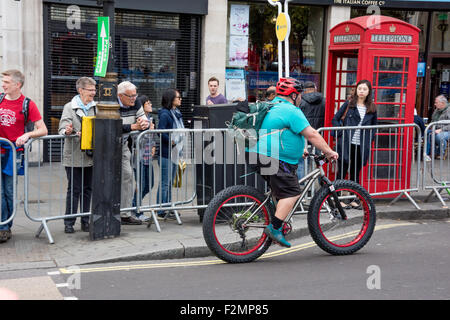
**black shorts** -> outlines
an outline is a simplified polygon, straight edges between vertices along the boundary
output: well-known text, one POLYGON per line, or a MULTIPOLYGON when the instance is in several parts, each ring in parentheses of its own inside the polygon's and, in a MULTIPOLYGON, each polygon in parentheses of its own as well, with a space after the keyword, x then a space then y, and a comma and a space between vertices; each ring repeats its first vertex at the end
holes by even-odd
POLYGON ((269 184, 273 194, 277 200, 293 197, 297 196, 301 194, 301 189, 298 182, 297 171, 298 165, 289 164, 283 161, 272 158, 259 154, 256 157, 253 153, 252 159, 257 159, 255 164, 249 164, 249 166, 253 167, 269 184), (271 174, 267 174, 267 172, 272 172, 271 174), (270 170, 266 169, 271 166, 270 170))

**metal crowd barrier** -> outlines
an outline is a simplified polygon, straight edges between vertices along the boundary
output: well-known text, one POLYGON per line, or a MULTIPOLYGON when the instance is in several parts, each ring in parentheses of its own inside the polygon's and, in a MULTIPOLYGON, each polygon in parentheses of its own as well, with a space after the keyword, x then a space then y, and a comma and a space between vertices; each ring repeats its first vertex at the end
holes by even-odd
MULTIPOLYGON (((17 212, 17 163, 16 158, 17 160, 17 154, 15 145, 10 141, 4 138, 0 138, 2 152, 5 151, 5 158, 2 156, 0 159, 0 167, 2 170, 2 175, 4 174, 3 169, 8 165, 6 156, 10 155, 13 159, 12 163, 9 163, 10 167, 12 164, 11 173, 12 180, 13 186, 13 205, 12 212, 10 218, 6 217, 6 213, 2 211, 4 205, 0 205, 0 225, 2 226, 10 223, 14 218, 17 212), (8 152, 12 152, 12 156, 11 154, 8 152)), ((0 184, 0 194, 4 194, 3 177, 0 184)), ((2 199, 3 202, 3 196, 2 199)))
MULTIPOLYGON (((135 211, 139 213, 150 213, 150 218, 157 231, 161 232, 157 214, 161 211, 172 211, 178 224, 182 224, 179 212, 183 210, 197 210, 201 216, 213 197, 220 191, 229 186, 241 184, 252 185, 263 191, 267 190, 267 184, 247 163, 243 146, 236 145, 233 137, 227 129, 179 129, 175 130, 153 130, 136 133, 132 164, 136 171, 136 204, 126 208, 121 208, 121 212, 126 211, 135 211), (174 147, 168 146, 170 150, 179 150, 170 158, 175 160, 172 165, 177 168, 178 160, 182 160, 186 165, 178 185, 174 187, 170 172, 167 181, 172 197, 170 201, 162 202, 162 186, 165 181, 161 177, 162 149, 164 143, 163 134, 167 134, 168 141, 178 141, 174 147), (154 178, 154 185, 145 196, 140 193, 145 184, 141 173, 144 168, 143 161, 149 150, 146 144, 151 137, 155 140, 158 155, 149 161, 153 170, 145 171, 150 183, 154 178), (183 148, 176 148, 181 141, 183 148)), ((420 128, 414 124, 384 125, 360 127, 341 127, 323 128, 319 130, 337 151, 337 146, 331 135, 332 131, 336 135, 349 130, 362 129, 361 134, 362 142, 365 134, 374 134, 368 165, 362 171, 361 181, 370 181, 364 185, 371 195, 381 197, 396 196, 392 204, 404 195, 413 203, 416 208, 420 209, 409 193, 421 190, 421 146, 419 142, 416 162, 412 161, 414 144, 414 133, 420 134, 420 128), (384 183, 382 190, 377 183, 384 183)), ((62 219, 89 216, 92 212, 83 212, 70 215, 65 215, 67 192, 67 174, 73 174, 70 170, 66 171, 61 162, 64 141, 73 137, 55 135, 30 140, 25 146, 24 210, 27 217, 40 225, 36 237, 45 229, 50 244, 54 242, 48 227, 48 222, 62 219), (47 144, 49 152, 49 162, 41 163, 43 142, 47 144), (30 153, 31 145, 39 151, 30 153)), ((445 189, 440 180, 432 184, 427 184, 426 189, 445 189)), ((329 177, 336 174, 337 165, 327 167, 329 177)), ((436 169, 432 167, 432 173, 437 174, 436 169)), ((444 181, 448 186, 448 178, 444 181)))
POLYGON ((267 185, 248 165, 245 159, 245 150, 234 143, 234 139, 229 133, 227 129, 178 129, 174 130, 158 130, 144 131, 137 136, 135 146, 134 166, 136 170, 136 212, 150 212, 152 221, 156 227, 157 231, 161 231, 156 212, 167 211, 173 211, 178 223, 182 224, 179 213, 180 210, 198 210, 200 220, 211 199, 221 190, 232 185, 241 184, 251 185, 267 190, 267 185), (151 182, 154 177, 156 186, 148 194, 142 197, 141 190, 145 187, 142 182, 144 176, 140 173, 144 169, 142 155, 145 151, 146 144, 141 141, 147 141, 147 154, 148 152, 148 139, 152 137, 157 137, 156 145, 159 150, 159 156, 151 162, 156 169, 162 161, 168 161, 173 164, 173 169, 177 170, 180 162, 186 166, 178 186, 174 186, 170 173, 161 179, 161 170, 147 170, 147 181, 151 182), (164 203, 156 200, 162 196, 162 183, 172 186, 172 201, 164 203), (172 146, 165 146, 172 152, 169 158, 163 159, 162 150, 164 146, 163 135, 167 134, 167 141, 179 141, 181 136, 182 141, 172 146))
POLYGON ((361 143, 360 148, 363 150, 368 147, 370 150, 367 164, 361 171, 360 182, 367 189, 371 196, 378 197, 385 197, 391 195, 396 195, 396 198, 390 203, 392 204, 405 195, 413 205, 419 210, 420 208, 411 196, 411 192, 419 191, 420 187, 420 166, 421 162, 420 155, 421 145, 418 144, 417 160, 413 162, 414 136, 420 136, 420 127, 414 124, 409 124, 342 127, 333 127, 321 128, 318 130, 330 144, 331 141, 334 150, 340 154, 341 160, 334 166, 328 166, 327 171, 328 176, 335 176, 339 171, 343 171, 344 167, 343 156, 346 151, 350 161, 356 162, 361 155, 350 155, 351 149, 345 150, 344 145, 350 146, 352 137, 349 131, 360 129, 360 139, 361 143), (372 135, 370 147, 365 145, 366 135, 372 135), (341 139, 342 143, 338 146, 337 139, 341 139))
MULTIPOLYGON (((40 224, 35 236, 38 237, 44 229, 50 243, 55 243, 48 226, 48 222, 62 219, 89 216, 92 212, 83 212, 66 215, 67 185, 67 173, 73 177, 73 165, 68 173, 62 164, 63 154, 63 148, 65 139, 74 139, 76 136, 51 135, 34 139, 30 139, 25 145, 25 165, 24 188, 24 212, 29 219, 40 224), (44 143, 48 144, 49 154, 49 161, 45 163, 40 162, 43 157, 42 152, 44 143), (38 151, 32 154, 31 148, 38 151)), ((78 206, 82 212, 83 205, 82 200, 78 206)), ((72 194, 70 194, 71 208, 73 208, 72 194)), ((84 176, 84 168, 82 170, 82 180, 84 176)), ((83 200, 83 192, 79 197, 83 200)), ((83 161, 80 166, 84 167, 83 161)), ((72 157, 72 162, 76 161, 72 157)))
POLYGON ((424 151, 423 156, 425 160, 424 163, 424 173, 422 176, 423 181, 422 184, 425 190, 432 190, 425 200, 428 201, 433 194, 437 197, 444 207, 449 208, 442 197, 441 192, 445 190, 450 196, 450 159, 449 155, 450 133, 450 120, 431 122, 427 127, 424 134, 424 151), (437 134, 436 130, 440 130, 437 134))

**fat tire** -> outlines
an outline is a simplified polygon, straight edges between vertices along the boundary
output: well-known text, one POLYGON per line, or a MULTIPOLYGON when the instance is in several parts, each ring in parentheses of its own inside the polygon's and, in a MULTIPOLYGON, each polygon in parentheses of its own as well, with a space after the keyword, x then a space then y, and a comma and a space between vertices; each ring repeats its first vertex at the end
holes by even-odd
MULTIPOLYGON (((262 203, 265 199, 265 195, 258 190, 250 186, 240 185, 236 185, 227 188, 219 192, 211 201, 205 211, 203 218, 203 235, 208 248, 219 258, 229 263, 245 263, 253 261, 265 253, 273 241, 268 237, 260 246, 258 249, 248 254, 242 255, 235 255, 225 251, 217 241, 214 231, 215 216, 222 204, 230 198, 237 195, 248 195, 255 198, 262 203)), ((275 208, 270 200, 264 205, 269 214, 270 223, 275 212, 275 208)), ((263 228, 261 232, 263 235, 263 228)))
POLYGON ((376 220, 376 209, 373 201, 369 193, 360 185, 352 181, 346 180, 336 180, 333 184, 336 191, 343 189, 352 190, 362 196, 361 201, 365 201, 369 209, 369 220, 367 228, 364 234, 360 240, 351 246, 343 247, 334 245, 325 238, 321 231, 319 220, 319 215, 321 207, 326 198, 331 194, 331 192, 328 187, 322 187, 313 198, 308 213, 308 226, 310 234, 317 245, 323 250, 333 255, 349 255, 354 253, 364 247, 370 239, 375 228, 376 220))

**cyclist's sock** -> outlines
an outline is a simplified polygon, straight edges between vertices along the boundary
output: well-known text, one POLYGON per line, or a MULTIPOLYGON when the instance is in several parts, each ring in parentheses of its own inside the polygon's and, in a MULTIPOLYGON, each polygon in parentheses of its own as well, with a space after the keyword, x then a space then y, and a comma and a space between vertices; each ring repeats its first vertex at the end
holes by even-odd
POLYGON ((275 229, 280 229, 283 223, 283 220, 281 220, 275 216, 274 216, 272 220, 272 225, 274 228, 275 229))

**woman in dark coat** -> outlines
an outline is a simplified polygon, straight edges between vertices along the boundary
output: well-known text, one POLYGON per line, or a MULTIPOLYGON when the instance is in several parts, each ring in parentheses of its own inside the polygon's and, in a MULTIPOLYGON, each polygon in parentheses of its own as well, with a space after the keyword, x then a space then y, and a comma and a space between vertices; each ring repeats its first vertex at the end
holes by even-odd
MULTIPOLYGON (((167 206, 171 204, 171 189, 176 171, 176 164, 182 151, 183 143, 183 136, 178 133, 162 133, 160 143, 160 153, 159 164, 161 169, 160 174, 160 184, 157 195, 157 203, 167 206)), ((182 115, 179 109, 181 105, 181 95, 176 89, 168 89, 163 93, 162 102, 162 108, 159 109, 158 114, 159 121, 158 124, 158 129, 184 129, 182 115)), ((159 211, 158 215, 162 217, 166 216, 167 212, 159 211)))
MULTIPOLYGON (((375 129, 357 129, 349 130, 337 131, 337 151, 339 154, 337 178, 344 179, 349 169, 349 176, 350 180, 360 183, 360 174, 361 170, 368 162, 370 155, 371 144, 375 136, 375 129)), ((356 89, 349 100, 343 104, 333 118, 332 123, 333 127, 366 126, 372 126, 377 124, 377 113, 376 106, 373 100, 371 83, 367 80, 361 80, 356 84, 356 89)))

